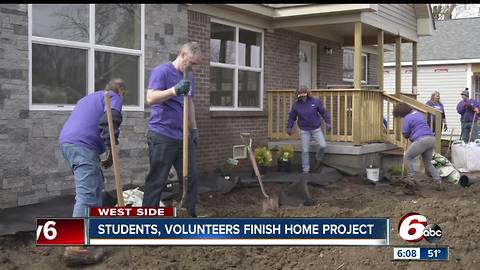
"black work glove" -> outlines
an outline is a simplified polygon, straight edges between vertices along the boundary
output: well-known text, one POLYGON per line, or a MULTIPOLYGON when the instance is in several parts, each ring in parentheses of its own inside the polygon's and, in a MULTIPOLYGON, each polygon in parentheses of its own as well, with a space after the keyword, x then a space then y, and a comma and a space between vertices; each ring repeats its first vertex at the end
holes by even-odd
POLYGON ((198 144, 198 129, 194 128, 196 129, 191 129, 190 131, 190 135, 191 139, 195 146, 196 148, 198 144))
POLYGON ((113 158, 112 151, 110 147, 107 147, 106 150, 106 159, 102 160, 101 161, 102 168, 106 169, 110 168, 113 164, 113 158))
POLYGON ((444 127, 443 131, 447 131, 448 127, 447 128, 447 123, 444 123, 444 127))
POLYGON ((190 81, 188 80, 184 80, 182 79, 181 81, 177 83, 174 87, 174 91, 173 92, 175 96, 181 95, 185 96, 188 95, 188 94, 190 90, 190 81))

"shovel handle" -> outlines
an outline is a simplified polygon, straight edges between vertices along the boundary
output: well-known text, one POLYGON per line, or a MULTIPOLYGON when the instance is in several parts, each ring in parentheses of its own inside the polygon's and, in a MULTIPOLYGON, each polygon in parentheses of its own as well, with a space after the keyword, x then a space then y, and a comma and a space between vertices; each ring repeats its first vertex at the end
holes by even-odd
MULTIPOLYGON (((185 95, 184 98, 183 122, 183 179, 183 188, 182 197, 180 203, 180 208, 184 208, 185 206, 188 189, 188 178, 189 170, 188 172, 189 156, 188 146, 189 142, 189 130, 188 126, 189 114, 189 102, 188 95, 185 95)), ((184 75, 183 79, 188 80, 189 73, 188 69, 188 65, 185 65, 184 70, 184 75)))
POLYGON ((475 119, 477 114, 477 112, 474 112, 474 114, 472 122, 470 129, 470 135, 469 133, 468 143, 470 143, 471 138, 473 131, 474 127, 473 129, 475 123, 475 119))
POLYGON ((112 116, 110 99, 110 95, 109 91, 104 91, 104 95, 106 107, 107 118, 110 138, 110 143, 112 154, 113 162, 113 166, 115 181, 116 192, 117 198, 117 202, 118 206, 123 207, 125 206, 123 197, 121 175, 119 166, 115 140, 112 116))

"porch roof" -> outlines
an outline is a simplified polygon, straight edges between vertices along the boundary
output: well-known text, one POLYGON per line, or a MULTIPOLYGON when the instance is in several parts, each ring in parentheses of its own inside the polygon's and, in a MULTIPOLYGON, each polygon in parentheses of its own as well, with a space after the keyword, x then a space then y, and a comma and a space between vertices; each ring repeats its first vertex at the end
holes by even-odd
POLYGON ((354 26, 356 22, 362 22, 362 41, 364 45, 374 45, 377 41, 377 29, 384 30, 384 43, 395 43, 395 37, 400 36, 404 42, 418 41, 418 36, 431 35, 434 27, 430 9, 428 4, 405 4, 401 5, 385 4, 232 4, 194 5, 189 8, 195 11, 206 13, 215 17, 227 19, 273 31, 280 28, 287 29, 330 40, 346 46, 353 46, 353 40, 354 26))

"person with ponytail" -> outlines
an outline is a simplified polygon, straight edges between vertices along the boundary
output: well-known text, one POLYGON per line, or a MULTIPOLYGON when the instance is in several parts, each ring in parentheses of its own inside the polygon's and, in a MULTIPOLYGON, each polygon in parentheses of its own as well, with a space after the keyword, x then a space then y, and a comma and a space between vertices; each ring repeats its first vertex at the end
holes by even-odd
POLYGON ((402 131, 404 138, 408 139, 411 143, 406 150, 404 160, 407 170, 407 175, 406 182, 415 185, 416 183, 414 176, 415 175, 414 166, 414 160, 417 156, 421 155, 426 169, 432 177, 436 184, 441 184, 442 180, 437 171, 432 164, 432 158, 435 148, 435 137, 427 122, 426 118, 424 114, 414 109, 409 105, 403 102, 401 102, 395 106, 392 113, 394 117, 403 118, 403 122, 402 131))

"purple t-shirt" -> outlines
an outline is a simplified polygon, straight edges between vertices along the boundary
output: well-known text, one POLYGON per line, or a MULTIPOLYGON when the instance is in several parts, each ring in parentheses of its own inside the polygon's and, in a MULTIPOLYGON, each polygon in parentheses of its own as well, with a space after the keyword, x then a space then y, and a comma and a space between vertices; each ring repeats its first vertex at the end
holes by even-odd
POLYGON ((325 120, 327 124, 330 124, 330 119, 328 111, 324 109, 320 100, 319 99, 310 97, 304 102, 299 100, 294 103, 290 112, 289 113, 289 117, 287 125, 287 129, 291 129, 293 127, 294 123, 298 115, 298 125, 301 130, 315 130, 321 126, 321 120, 320 115, 322 115, 325 120))
POLYGON ((404 117, 403 123, 402 132, 406 138, 409 138, 411 142, 413 142, 425 136, 434 136, 433 133, 428 125, 426 120, 424 114, 419 112, 415 110, 413 110, 404 117))
MULTIPOLYGON (((151 105, 151 111, 148 124, 148 128, 152 131, 176 140, 182 140, 183 136, 183 106, 184 96, 175 96, 159 104, 155 104, 151 105)), ((170 88, 176 85, 179 81, 183 79, 183 73, 175 68, 171 62, 167 62, 154 68, 151 72, 149 80, 148 89, 151 89, 155 91, 162 91, 170 88)), ((190 84, 189 101, 194 96, 195 82, 191 71, 189 75, 190 84)))
MULTIPOLYGON (((67 143, 83 146, 95 150, 100 154, 105 151, 105 146, 100 138, 99 123, 101 118, 106 111, 106 106, 104 96, 104 90, 100 91, 97 91, 82 98, 76 104, 74 109, 64 125, 59 137, 60 145, 67 143)), ((121 112, 122 108, 122 99, 118 94, 110 90, 111 109, 121 112)))
MULTIPOLYGON (((431 101, 433 100, 428 100, 426 103, 426 105, 436 109, 442 113, 442 118, 445 118, 445 113, 443 104, 441 102, 435 103, 431 101)), ((436 122, 435 115, 433 114, 428 113, 427 116, 427 122, 429 125, 431 121, 434 128, 436 124, 436 122)))
POLYGON ((438 110, 442 113, 444 113, 444 107, 442 103, 441 102, 435 103, 434 103, 430 100, 426 102, 426 105, 430 105, 429 106, 434 108, 438 110))

